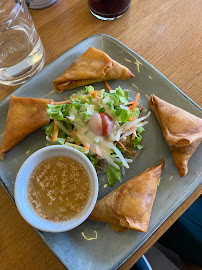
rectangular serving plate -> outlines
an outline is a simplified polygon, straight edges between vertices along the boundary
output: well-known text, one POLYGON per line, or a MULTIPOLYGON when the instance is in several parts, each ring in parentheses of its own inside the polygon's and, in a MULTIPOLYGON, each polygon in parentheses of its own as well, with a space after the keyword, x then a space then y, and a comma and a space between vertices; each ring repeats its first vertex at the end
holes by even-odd
MULTIPOLYGON (((153 113, 149 118, 149 124, 145 127, 146 131, 143 137, 144 148, 136 160, 125 173, 122 180, 126 181, 149 167, 160 164, 161 158, 164 158, 166 165, 163 172, 152 211, 148 233, 142 233, 131 230, 126 232, 118 233, 113 232, 108 224, 88 220, 74 230, 68 232, 55 234, 51 233, 47 233, 35 230, 42 240, 58 258, 65 267, 71 270, 103 270, 116 269, 124 263, 134 252, 138 250, 159 227, 190 195, 198 186, 201 182, 202 145, 198 148, 188 163, 189 171, 185 177, 180 178, 177 170, 172 159, 171 154, 162 134, 161 130, 153 113)), ((140 101, 142 106, 149 110, 147 102, 152 93, 165 100, 199 117, 202 116, 201 109, 158 71, 134 52, 112 37, 102 34, 97 34, 84 40, 69 50, 16 90, 13 94, 17 96, 52 98, 56 101, 60 101, 72 94, 75 90, 66 91, 61 94, 53 92, 53 80, 63 73, 67 67, 91 46, 104 51, 111 57, 120 63, 126 66, 134 73, 136 77, 123 81, 110 81, 110 85, 113 89, 120 85, 124 89, 132 90, 129 95, 133 98, 138 91, 141 95, 140 101)), ((2 185, 14 202, 14 186, 15 178, 20 167, 27 157, 37 150, 46 145, 44 130, 37 130, 26 138, 9 152, 5 154, 5 159, 0 162, 0 177, 2 185)), ((0 105, 1 123, 0 121, 1 141, 4 130, 9 103, 9 95, 0 105)), ((113 189, 106 185, 108 179, 103 175, 99 175, 99 199, 103 197, 120 184, 116 183, 113 189)), ((106 87, 103 83, 98 83, 94 85, 98 90, 106 87)))

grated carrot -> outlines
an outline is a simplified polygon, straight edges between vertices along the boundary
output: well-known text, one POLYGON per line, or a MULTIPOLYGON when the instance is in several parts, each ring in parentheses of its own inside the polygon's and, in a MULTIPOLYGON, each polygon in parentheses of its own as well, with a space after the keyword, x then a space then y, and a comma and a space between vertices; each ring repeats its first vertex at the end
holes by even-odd
POLYGON ((81 143, 79 142, 77 143, 74 144, 76 145, 81 145, 81 143))
POLYGON ((122 148, 126 150, 126 151, 132 155, 136 155, 134 153, 127 148, 126 148, 124 144, 119 141, 118 143, 119 143, 122 148))
POLYGON ((84 145, 84 147, 88 152, 90 148, 88 145, 84 145))
POLYGON ((138 101, 140 96, 140 92, 139 94, 138 92, 133 103, 129 108, 132 112, 138 105, 138 101))
POLYGON ((145 108, 143 107, 141 107, 140 106, 139 111, 141 111, 145 108))
MULTIPOLYGON (((141 106, 140 108, 139 106, 139 111, 141 111, 145 108, 141 106)), ((134 101, 130 102, 128 102, 127 105, 130 105, 134 103, 134 101)))
POLYGON ((57 137, 58 135, 59 129, 56 123, 56 121, 58 120, 54 119, 54 133, 52 139, 53 142, 56 142, 57 141, 57 137))
POLYGON ((133 127, 133 133, 132 138, 134 141, 135 137, 135 132, 136 134, 135 129, 135 124, 133 127))
POLYGON ((109 86, 108 81, 104 81, 106 86, 109 91, 113 89, 109 86))
POLYGON ((134 117, 130 117, 129 119, 130 121, 134 121, 136 119, 134 117))
POLYGON ((101 97, 103 97, 102 93, 100 91, 96 90, 95 90, 91 92, 85 96, 83 100, 85 100, 92 94, 96 100, 99 100, 99 96, 98 98, 97 94, 101 95, 101 97))

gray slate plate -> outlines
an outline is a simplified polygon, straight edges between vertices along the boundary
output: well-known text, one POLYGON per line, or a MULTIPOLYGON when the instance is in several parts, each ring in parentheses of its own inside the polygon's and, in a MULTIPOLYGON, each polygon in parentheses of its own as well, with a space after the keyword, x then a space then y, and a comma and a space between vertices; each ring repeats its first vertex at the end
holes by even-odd
MULTIPOLYGON (((66 267, 72 270, 101 270, 116 269, 134 253, 158 228, 188 197, 198 186, 201 182, 202 162, 202 146, 199 147, 189 162, 189 171, 186 177, 180 178, 174 164, 168 147, 153 113, 151 114, 143 139, 144 143, 144 148, 136 160, 127 171, 123 178, 123 182, 131 178, 147 168, 159 164, 161 159, 164 158, 166 165, 164 169, 158 189, 152 212, 148 233, 142 233, 131 230, 127 232, 117 233, 113 232, 107 224, 95 222, 88 220, 76 229, 68 232, 56 234, 36 231, 39 236, 66 267)), ((110 81, 110 86, 114 88, 120 85, 123 88, 132 90, 129 95, 134 98, 136 92, 140 92, 141 96, 141 104, 149 110, 147 103, 149 96, 153 93, 159 97, 184 109, 197 116, 202 117, 201 109, 152 66, 134 52, 116 40, 109 36, 103 34, 99 34, 90 37, 75 46, 41 71, 15 91, 14 95, 19 96, 52 98, 56 101, 60 101, 72 94, 74 90, 64 92, 60 94, 53 92, 53 79, 57 78, 73 61, 91 46, 93 46, 104 51, 120 63, 127 66, 137 77, 123 81, 110 81)), ((12 150, 5 155, 5 159, 0 162, 0 173, 1 183, 13 200, 14 183, 16 175, 21 165, 29 155, 41 147, 45 146, 45 136, 43 130, 38 130, 27 137, 12 150)), ((9 97, 0 103, 0 113, 1 117, 0 126, 1 140, 5 125, 9 102, 9 97)), ((101 198, 113 189, 106 187, 106 178, 102 174, 99 178, 100 185, 99 198, 101 198)), ((96 83, 96 89, 101 89, 105 87, 103 83, 96 83)))

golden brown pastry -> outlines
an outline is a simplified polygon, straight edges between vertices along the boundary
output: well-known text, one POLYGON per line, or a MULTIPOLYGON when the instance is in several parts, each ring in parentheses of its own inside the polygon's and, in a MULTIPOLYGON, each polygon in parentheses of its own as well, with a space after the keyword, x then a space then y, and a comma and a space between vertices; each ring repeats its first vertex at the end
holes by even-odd
POLYGON ((88 85, 93 83, 98 82, 109 80, 119 79, 124 80, 130 77, 134 77, 130 70, 109 57, 106 53, 91 46, 86 52, 81 55, 78 59, 73 62, 71 66, 65 70, 63 74, 53 81, 56 92, 61 92, 65 90, 72 89, 81 86, 88 85))
POLYGON ((9 109, 7 117, 6 125, 0 149, 0 159, 4 159, 4 153, 8 151, 12 148, 29 134, 41 127, 49 123, 50 120, 47 111, 47 104, 53 104, 53 100, 51 99, 36 98, 24 97, 16 97, 11 94, 10 100, 9 109))
POLYGON ((202 137, 202 119, 193 115, 190 113, 169 103, 168 103, 154 95, 151 95, 151 98, 148 102, 150 107, 153 111, 161 127, 162 131, 167 143, 169 146, 176 166, 178 170, 181 177, 185 176, 188 171, 188 163, 189 159, 193 154, 200 144, 202 137))
POLYGON ((162 160, 161 164, 153 167, 149 168, 120 186, 114 190, 105 197, 98 201, 95 206, 89 218, 97 221, 110 223, 113 230, 114 229, 117 232, 126 230, 130 228, 138 231, 147 232, 148 228, 153 204, 156 194, 157 187, 165 162, 162 160))

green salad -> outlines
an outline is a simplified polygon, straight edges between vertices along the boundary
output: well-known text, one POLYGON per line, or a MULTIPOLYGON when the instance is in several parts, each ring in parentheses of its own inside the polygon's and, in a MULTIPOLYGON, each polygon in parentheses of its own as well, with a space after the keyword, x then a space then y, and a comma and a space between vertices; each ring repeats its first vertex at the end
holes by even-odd
POLYGON ((100 168, 105 170, 108 178, 108 185, 113 186, 116 180, 121 181, 121 167, 129 168, 129 163, 133 162, 132 158, 136 150, 142 148, 141 142, 144 131, 144 125, 148 123, 145 119, 150 115, 150 112, 144 116, 140 116, 140 111, 143 109, 138 107, 139 92, 134 101, 129 100, 129 90, 122 90, 120 86, 114 90, 107 92, 103 89, 98 91, 94 90, 93 86, 87 86, 81 90, 72 94, 69 98, 69 103, 54 105, 47 104, 47 111, 49 116, 52 121, 45 127, 46 139, 50 144, 57 143, 73 147, 85 154, 90 160, 96 169, 100 168), (128 152, 131 158, 125 157, 128 152))

